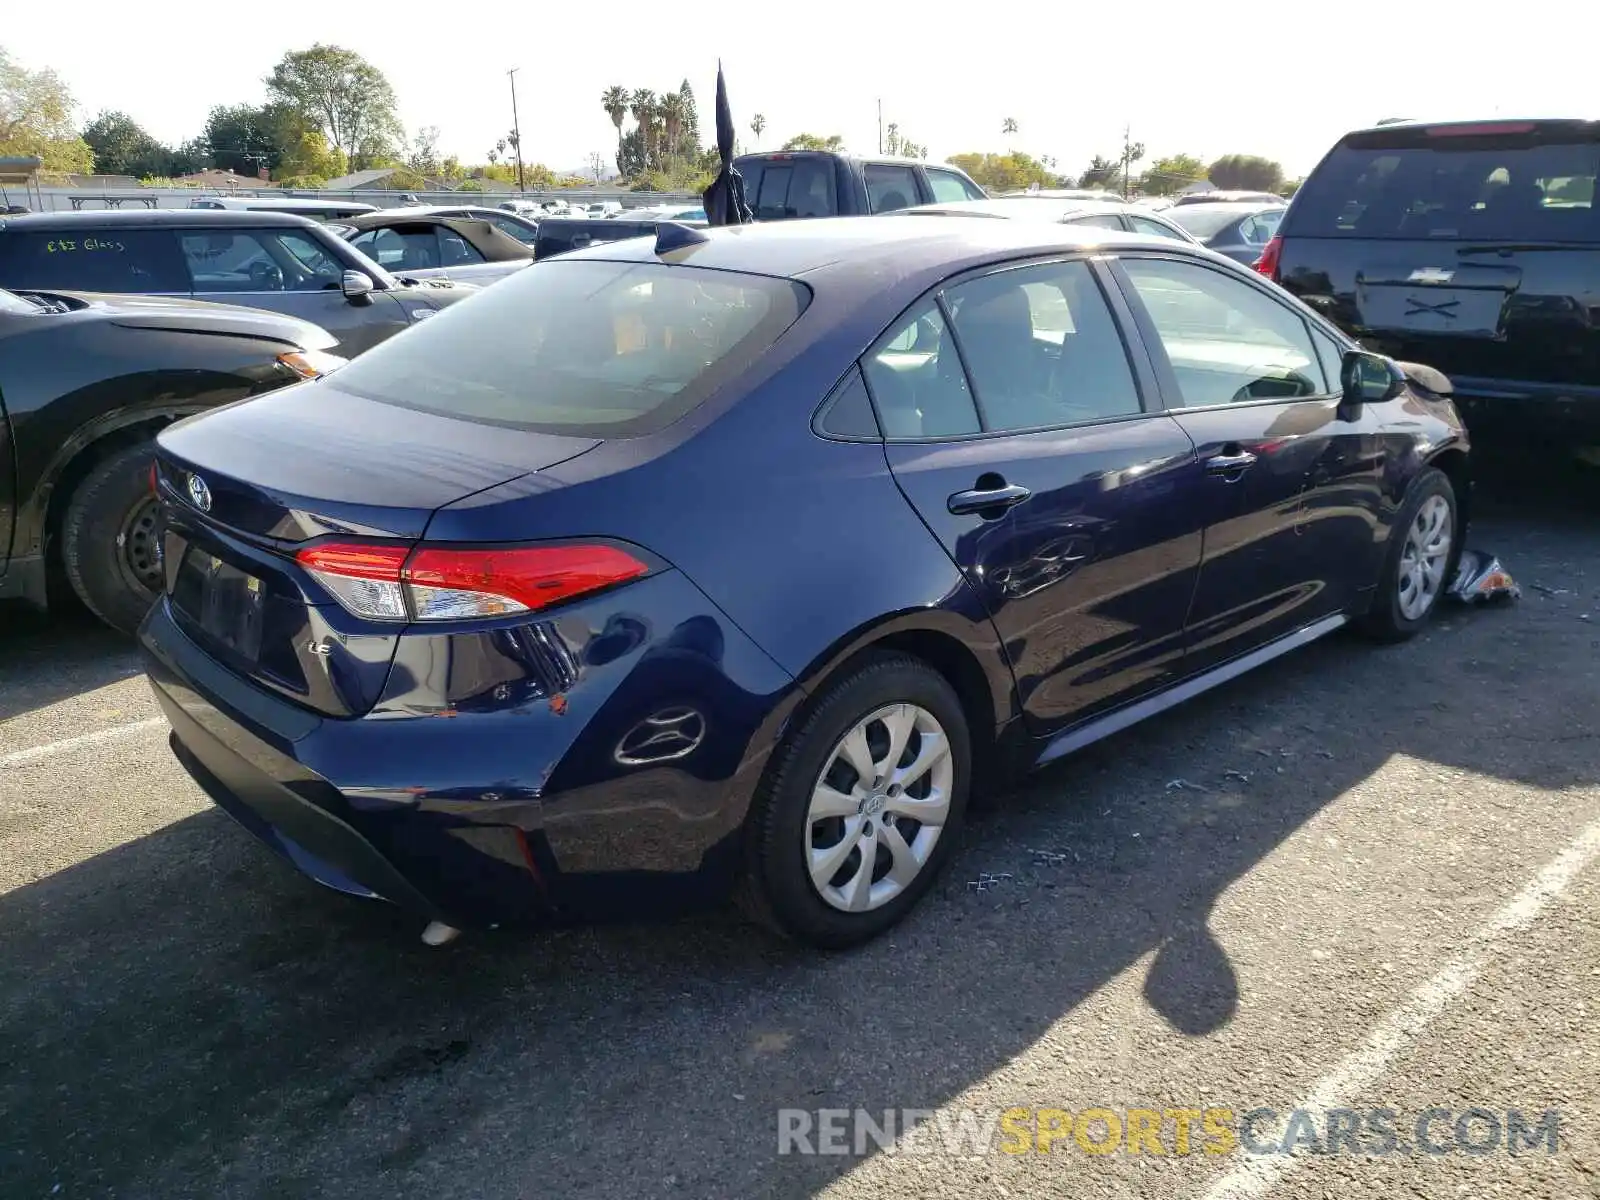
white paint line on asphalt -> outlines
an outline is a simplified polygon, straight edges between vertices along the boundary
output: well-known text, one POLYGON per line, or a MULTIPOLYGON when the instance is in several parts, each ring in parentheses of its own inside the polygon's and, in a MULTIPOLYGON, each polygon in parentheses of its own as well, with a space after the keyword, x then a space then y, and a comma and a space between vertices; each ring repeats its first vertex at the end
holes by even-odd
MULTIPOLYGON (((1587 827, 1535 876, 1525 888, 1480 926, 1451 960, 1373 1028, 1363 1043, 1318 1083, 1295 1107, 1319 1112, 1349 1106, 1355 1096, 1379 1079, 1398 1055, 1406 1049, 1447 1006, 1469 988, 1493 956, 1496 939, 1528 927, 1600 854, 1600 824, 1600 820, 1587 827)), ((1303 1159, 1300 1155, 1253 1156, 1221 1178, 1203 1194, 1203 1200, 1258 1200, 1303 1159)))
POLYGON ((164 717, 157 717, 99 730, 0 756, 0 769, 22 766, 62 753, 67 753, 85 746, 123 739, 167 724, 164 717))

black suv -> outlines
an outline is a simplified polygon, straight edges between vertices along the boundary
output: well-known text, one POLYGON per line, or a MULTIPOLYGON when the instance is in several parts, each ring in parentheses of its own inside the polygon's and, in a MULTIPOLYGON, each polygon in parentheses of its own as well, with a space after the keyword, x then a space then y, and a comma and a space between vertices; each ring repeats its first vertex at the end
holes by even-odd
POLYGON ((71 290, 180 296, 276 311, 313 322, 336 336, 345 357, 356 355, 446 305, 477 292, 471 284, 396 278, 320 223, 301 216, 273 212, 193 210, 62 212, 0 219, 0 287, 17 290, 71 290))
POLYGON ((1302 185, 1257 267, 1374 350, 1396 358, 1434 364, 1452 379, 1458 404, 1479 441, 1562 446, 1593 460, 1600 437, 1600 213, 1594 190, 1600 167, 1600 122, 1577 120, 1495 120, 1469 123, 1394 123, 1345 135, 1302 185))

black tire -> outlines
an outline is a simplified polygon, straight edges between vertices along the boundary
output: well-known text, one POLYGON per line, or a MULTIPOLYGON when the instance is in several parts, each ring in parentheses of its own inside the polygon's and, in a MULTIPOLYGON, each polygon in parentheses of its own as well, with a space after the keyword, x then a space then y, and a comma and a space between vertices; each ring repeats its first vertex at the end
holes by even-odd
POLYGON ((961 703, 949 683, 926 663, 902 654, 878 654, 827 688, 777 752, 748 817, 745 872, 738 895, 741 907, 755 920, 785 936, 823 949, 842 949, 870 940, 900 921, 932 886, 959 836, 968 799, 972 760, 971 738, 961 703), (948 740, 953 770, 949 810, 941 832, 918 875, 899 893, 878 908, 849 914, 824 901, 803 862, 812 835, 807 822, 811 793, 840 740, 861 720, 884 706, 899 703, 917 704, 940 723, 948 740))
POLYGON ((152 443, 142 442, 118 450, 96 464, 71 495, 62 523, 62 556, 67 576, 80 601, 104 623, 131 636, 150 609, 159 589, 159 564, 154 543, 154 499, 149 482, 153 456, 152 443))
POLYGON ((1456 497, 1450 479, 1439 469, 1428 468, 1415 479, 1407 493, 1390 536, 1390 544, 1369 611, 1362 620, 1361 628, 1369 637, 1382 642, 1401 642, 1413 636, 1429 622, 1454 579, 1462 547, 1462 534, 1456 497), (1449 509, 1451 543, 1441 584, 1425 610, 1419 616, 1407 617, 1401 609, 1400 592, 1401 563, 1408 531, 1429 498, 1442 495, 1449 509))

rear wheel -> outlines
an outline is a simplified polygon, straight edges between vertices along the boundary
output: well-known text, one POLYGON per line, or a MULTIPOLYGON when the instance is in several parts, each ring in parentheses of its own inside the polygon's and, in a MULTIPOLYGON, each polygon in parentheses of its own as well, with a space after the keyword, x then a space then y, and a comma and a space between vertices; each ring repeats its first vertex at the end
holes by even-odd
POLYGON ((1439 470, 1430 468, 1413 481, 1391 535, 1391 545, 1372 606, 1364 622, 1367 633, 1383 641, 1399 641, 1411 637, 1427 623, 1449 586, 1459 558, 1459 526, 1456 500, 1450 480, 1439 470))
POLYGON ((946 680, 921 661, 898 655, 878 656, 832 686, 779 751, 776 765, 751 811, 749 852, 743 900, 754 916, 788 936, 823 948, 842 948, 868 940, 902 919, 929 889, 952 848, 964 814, 970 782, 970 736, 960 702, 946 680))
POLYGON ((157 503, 150 486, 151 443, 142 442, 117 451, 94 466, 72 494, 62 524, 62 549, 64 565, 73 589, 85 606, 105 623, 125 633, 133 634, 153 603, 163 583, 156 529, 157 503))

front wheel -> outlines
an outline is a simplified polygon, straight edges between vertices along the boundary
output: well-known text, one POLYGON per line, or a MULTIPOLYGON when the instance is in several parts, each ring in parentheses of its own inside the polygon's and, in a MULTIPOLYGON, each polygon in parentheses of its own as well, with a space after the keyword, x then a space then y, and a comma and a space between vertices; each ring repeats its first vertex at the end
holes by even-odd
POLYGON ((157 502, 149 484, 153 449, 147 441, 117 451, 94 466, 71 495, 62 525, 62 554, 68 579, 81 602, 102 621, 123 633, 134 633, 162 587, 162 570, 157 542, 157 502))
POLYGON ((1369 613, 1364 622, 1365 631, 1381 641, 1401 641, 1413 636, 1429 621, 1448 587, 1459 556, 1459 525, 1456 498, 1449 477, 1432 467, 1418 476, 1409 490, 1391 534, 1391 544, 1369 613))
POLYGON ((886 654, 870 661, 832 686, 780 749, 774 768, 752 808, 743 898, 752 915, 785 935, 826 949, 844 948, 870 939, 902 919, 926 893, 952 849, 965 810, 970 783, 971 741, 961 704, 946 679, 918 659, 886 654))

